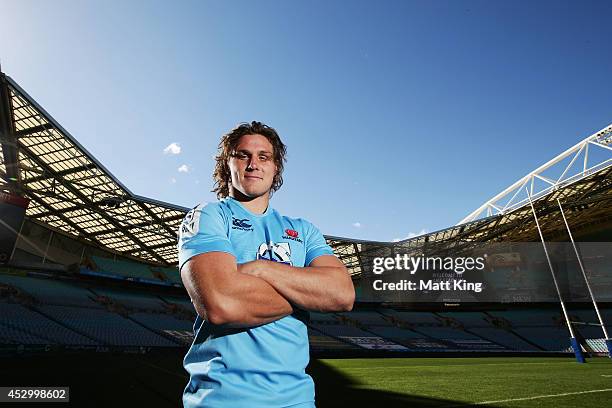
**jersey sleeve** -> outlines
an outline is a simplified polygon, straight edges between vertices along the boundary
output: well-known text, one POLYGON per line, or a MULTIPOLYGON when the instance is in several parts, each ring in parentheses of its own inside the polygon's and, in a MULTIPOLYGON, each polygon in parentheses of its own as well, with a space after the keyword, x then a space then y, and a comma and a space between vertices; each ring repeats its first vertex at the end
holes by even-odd
POLYGON ((330 246, 327 244, 325 239, 317 227, 307 221, 304 221, 304 225, 306 240, 305 239, 306 252, 304 265, 307 267, 316 258, 322 255, 334 255, 334 253, 330 246))
POLYGON ((205 205, 201 204, 188 212, 181 224, 179 231, 178 249, 179 259, 179 272, 185 263, 193 257, 197 255, 209 252, 226 252, 235 256, 232 245, 229 239, 225 220, 221 208, 217 205, 211 204, 205 205))

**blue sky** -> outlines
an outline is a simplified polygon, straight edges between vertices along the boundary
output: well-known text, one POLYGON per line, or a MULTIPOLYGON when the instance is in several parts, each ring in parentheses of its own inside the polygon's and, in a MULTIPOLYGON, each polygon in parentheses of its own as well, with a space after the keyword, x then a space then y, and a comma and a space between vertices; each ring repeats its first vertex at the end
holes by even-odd
POLYGON ((260 120, 276 128, 290 149, 283 187, 273 198, 273 206, 288 215, 309 218, 324 234, 385 241, 451 226, 514 181, 592 133, 612 123, 612 53, 610 48, 612 3, 603 1, 257 1, 1 1, 0 54, 3 71, 13 78, 134 193, 189 207, 201 201, 211 201, 213 158, 220 135, 241 121, 260 120), (181 154, 164 154, 164 149, 174 142, 180 146, 181 154))

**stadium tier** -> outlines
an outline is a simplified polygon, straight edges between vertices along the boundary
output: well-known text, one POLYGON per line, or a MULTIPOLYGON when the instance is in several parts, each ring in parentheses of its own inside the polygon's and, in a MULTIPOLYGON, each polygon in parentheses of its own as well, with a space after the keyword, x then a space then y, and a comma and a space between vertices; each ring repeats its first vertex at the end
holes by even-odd
POLYGON ((469 330, 475 334, 490 341, 505 347, 509 350, 522 351, 540 351, 541 349, 517 336, 512 331, 498 328, 486 327, 473 327, 469 330))
POLYGON ((543 324, 547 326, 559 325, 561 322, 561 317, 559 311, 537 310, 529 310, 525 311, 502 311, 498 312, 494 311, 490 313, 491 316, 502 318, 510 322, 513 327, 532 326, 540 326, 543 324))
POLYGON ((84 287, 73 284, 72 285, 52 278, 42 278, 36 279, 18 275, 11 275, 4 273, 0 273, 0 284, 10 285, 35 299, 39 303, 52 305, 57 304, 69 306, 73 306, 97 308, 103 308, 100 304, 91 299, 94 295, 91 291, 84 287))
MULTIPOLYGON (((30 277, 25 270, 19 275, 5 271, 0 276, 0 339, 6 348, 12 345, 31 346, 52 345, 56 346, 90 348, 108 347, 181 348, 190 343, 194 312, 188 297, 165 292, 175 288, 155 286, 144 291, 134 282, 134 287, 118 286, 114 280, 82 281, 78 276, 60 281, 55 277, 42 275, 40 271, 30 277)), ((466 351, 493 352, 565 352, 568 348, 567 336, 558 311, 537 309, 515 310, 492 310, 477 312, 416 312, 369 305, 369 309, 340 313, 311 313, 309 325, 312 352, 334 352, 384 350, 394 353, 425 351, 433 352, 466 351)), ((584 325, 578 329, 593 351, 601 351, 603 338, 599 327, 584 325)), ((573 318, 588 323, 595 315, 588 309, 574 310, 573 318)), ((605 316, 612 316, 612 310, 604 309, 605 316)))
POLYGON ((106 296, 115 302, 134 310, 148 310, 160 312, 164 312, 167 308, 162 299, 141 293, 131 292, 133 293, 127 293, 123 291, 113 289, 99 288, 91 291, 100 296, 106 296))
POLYGON ((438 320, 434 314, 425 312, 410 312, 390 310, 383 310, 382 314, 383 313, 389 316, 395 317, 397 319, 407 324, 439 324, 438 320))
POLYGON ((45 337, 45 338, 34 335, 25 330, 15 329, 9 326, 1 325, 0 328, 0 339, 3 345, 8 346, 16 346, 14 347, 23 346, 36 345, 53 343, 53 341, 45 337))
POLYGON ((104 310, 90 310, 72 307, 56 306, 47 305, 36 308, 47 317, 56 321, 60 322, 67 327, 73 330, 84 334, 91 338, 97 339, 103 344, 107 345, 130 346, 145 346, 176 347, 176 343, 167 340, 135 323, 130 319, 119 314, 104 310))
MULTIPOLYGON (((67 327, 63 321, 50 318, 38 309, 31 308, 19 304, 1 303, 0 308, 1 312, 0 317, 2 325, 0 336, 10 339, 17 339, 13 336, 19 331, 22 335, 33 336, 27 344, 48 344, 71 345, 96 345, 100 344, 90 337, 77 332, 67 327), (10 332, 5 330, 10 328, 10 332)), ((88 309, 89 312, 98 312, 100 310, 88 309)), ((42 307, 60 307, 47 305, 42 307)))
POLYGON ((490 327, 490 324, 487 320, 487 315, 483 313, 479 312, 454 312, 452 313, 442 312, 437 314, 443 318, 448 318, 453 319, 462 325, 472 327, 470 328, 479 327, 490 327))
POLYGON ((147 265, 134 262, 107 259, 102 257, 92 256, 91 259, 95 266, 95 270, 112 275, 126 276, 131 277, 151 280, 156 278, 152 274, 151 270, 147 265))

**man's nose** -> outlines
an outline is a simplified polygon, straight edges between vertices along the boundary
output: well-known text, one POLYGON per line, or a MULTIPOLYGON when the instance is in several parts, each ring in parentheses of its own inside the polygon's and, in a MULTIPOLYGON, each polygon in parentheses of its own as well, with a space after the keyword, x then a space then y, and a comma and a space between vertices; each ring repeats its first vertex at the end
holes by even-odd
POLYGON ((258 168, 259 163, 257 158, 254 156, 252 157, 251 157, 248 163, 247 170, 257 170, 258 168))

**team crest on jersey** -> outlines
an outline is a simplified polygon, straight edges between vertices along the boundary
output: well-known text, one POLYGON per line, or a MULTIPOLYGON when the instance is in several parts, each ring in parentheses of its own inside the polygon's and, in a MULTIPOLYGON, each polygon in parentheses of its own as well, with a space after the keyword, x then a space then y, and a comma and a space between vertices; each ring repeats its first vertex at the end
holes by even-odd
POLYGON ((201 208, 202 208, 204 204, 200 204, 189 211, 186 215, 181 225, 180 232, 181 237, 186 238, 190 238, 196 235, 198 231, 201 212, 201 208))
POLYGON ((302 239, 299 236, 299 235, 298 231, 291 229, 286 229, 285 231, 285 235, 282 236, 283 239, 292 240, 301 243, 303 243, 302 239))
POLYGON ((291 249, 289 243, 276 243, 271 242, 268 244, 264 243, 260 244, 257 254, 257 259, 264 259, 287 264, 292 266, 291 257, 291 249))

